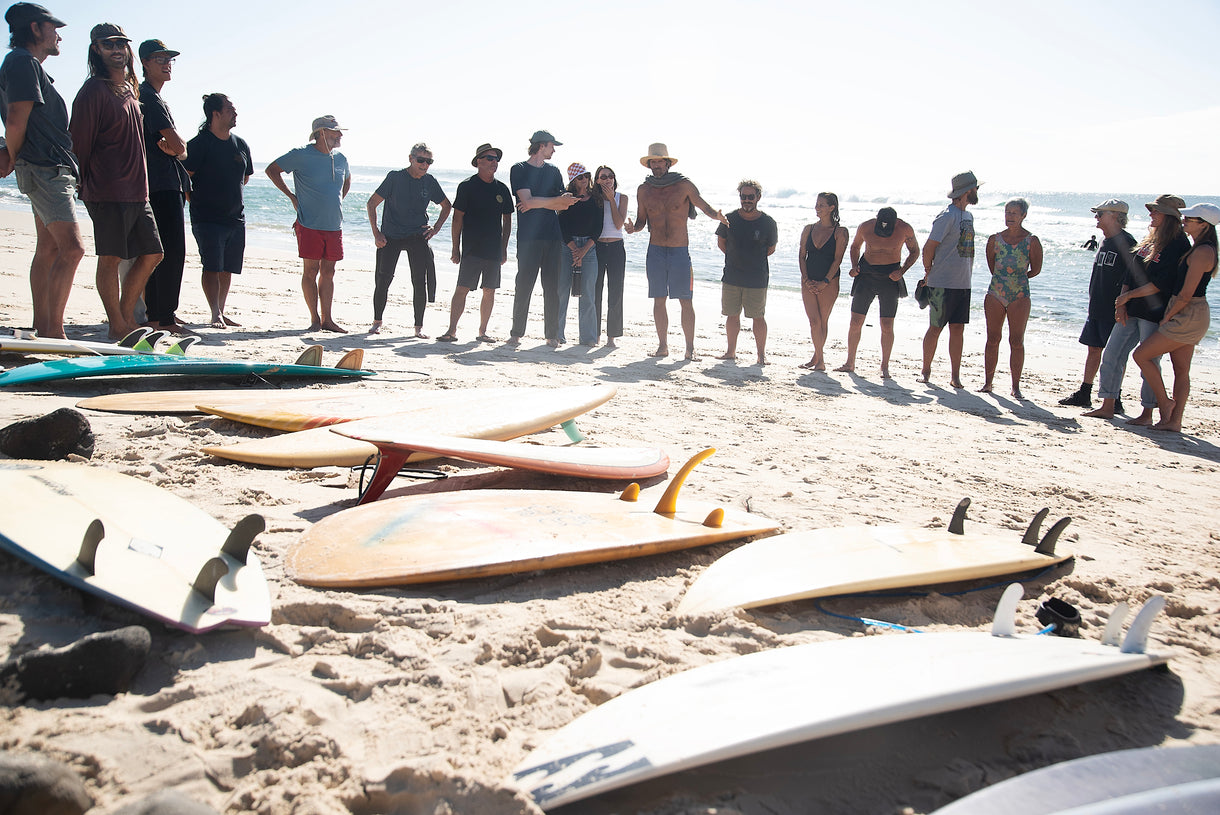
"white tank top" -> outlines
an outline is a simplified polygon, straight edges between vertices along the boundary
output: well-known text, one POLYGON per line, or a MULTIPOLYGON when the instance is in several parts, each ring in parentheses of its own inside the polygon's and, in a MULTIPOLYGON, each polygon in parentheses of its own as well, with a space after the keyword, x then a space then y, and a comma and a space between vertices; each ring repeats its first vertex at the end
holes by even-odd
MULTIPOLYGON (((623 232, 621 227, 616 228, 613 218, 613 213, 610 206, 603 206, 603 227, 600 239, 605 240, 614 238, 623 239, 623 232)), ((614 195, 613 207, 616 212, 621 199, 621 194, 616 191, 614 195)))

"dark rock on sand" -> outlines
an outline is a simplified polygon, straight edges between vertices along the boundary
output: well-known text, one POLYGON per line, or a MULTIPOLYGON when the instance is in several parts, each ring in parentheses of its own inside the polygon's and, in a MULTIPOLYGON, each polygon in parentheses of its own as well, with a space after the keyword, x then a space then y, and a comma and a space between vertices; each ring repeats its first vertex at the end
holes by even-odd
POLYGON ((38 418, 19 421, 0 429, 0 452, 14 458, 41 460, 58 460, 66 458, 70 454, 77 454, 84 458, 91 458, 94 450, 94 436, 88 421, 80 412, 70 408, 61 408, 38 418))
POLYGON ((116 630, 90 635, 60 649, 32 651, 0 665, 0 686, 13 686, 21 697, 36 700, 63 698, 87 698, 95 694, 113 694, 125 691, 144 664, 151 646, 151 638, 148 630, 140 626, 130 626, 116 630))
POLYGON ((0 811, 6 815, 81 815, 93 806, 81 779, 67 765, 38 756, 0 753, 0 811))

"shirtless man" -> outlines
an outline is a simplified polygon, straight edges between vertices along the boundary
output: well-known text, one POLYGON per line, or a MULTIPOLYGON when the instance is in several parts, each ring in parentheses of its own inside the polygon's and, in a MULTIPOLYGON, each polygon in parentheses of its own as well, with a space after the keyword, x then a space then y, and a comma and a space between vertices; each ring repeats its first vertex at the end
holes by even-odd
POLYGON ((709 217, 728 227, 728 220, 721 211, 715 210, 702 198, 694 184, 680 174, 668 172, 678 160, 668 155, 665 144, 654 142, 640 162, 653 173, 637 190, 637 216, 632 224, 625 227, 630 235, 648 228, 650 237, 646 266, 650 297, 654 300, 654 319, 659 341, 654 357, 668 357, 668 325, 667 298, 680 300, 681 322, 686 342, 685 360, 696 360, 694 349, 695 315, 693 307, 693 273, 688 248, 687 218, 696 218, 696 207, 709 217))
POLYGON ((908 295, 903 276, 919 258, 920 248, 912 227, 906 222, 898 218, 893 207, 883 207, 876 217, 860 224, 850 249, 851 265, 850 275, 853 279, 851 315, 848 337, 848 354, 846 362, 836 370, 842 372, 854 372, 855 356, 866 317, 874 297, 880 300, 881 350, 881 379, 891 379, 888 364, 894 340, 894 322, 899 298, 908 295), (903 245, 908 249, 905 262, 899 262, 903 245))

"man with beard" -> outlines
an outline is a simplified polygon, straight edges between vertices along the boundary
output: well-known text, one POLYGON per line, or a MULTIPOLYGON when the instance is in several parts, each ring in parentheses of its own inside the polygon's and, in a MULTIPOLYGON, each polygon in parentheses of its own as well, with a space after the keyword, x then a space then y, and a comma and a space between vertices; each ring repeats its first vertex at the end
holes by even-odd
POLYGON ((727 350, 720 360, 735 360, 741 313, 752 320, 759 366, 767 364, 765 356, 767 329, 765 310, 769 277, 769 256, 774 253, 778 239, 777 223, 770 216, 757 209, 762 192, 760 183, 753 180, 743 180, 738 186, 741 207, 727 216, 728 225, 722 224, 716 230, 719 250, 726 255, 722 284, 722 313, 726 318, 727 350))
POLYGON ((5 14, 11 33, 11 49, 0 67, 0 116, 4 123, 4 144, 0 144, 0 178, 15 171, 19 190, 29 197, 35 221, 36 245, 30 271, 34 329, 41 337, 64 338, 63 317, 76 269, 85 253, 73 203, 80 172, 68 128, 68 109, 42 65, 47 57, 58 55, 60 38, 57 29, 66 25, 41 6, 25 2, 12 5, 5 14))
POLYGON ((118 25, 102 22, 91 30, 88 60, 89 76, 73 101, 70 130, 81 169, 80 196, 93 222, 97 260, 96 286, 109 320, 111 337, 118 340, 136 328, 135 311, 149 277, 163 257, 160 238, 149 202, 143 124, 130 40, 118 25), (120 261, 134 259, 120 288, 120 261))
POLYGON ((949 353, 951 369, 951 386, 961 389, 960 367, 964 341, 964 328, 969 319, 974 248, 974 231, 973 216, 966 210, 969 205, 978 203, 978 188, 980 184, 973 173, 968 171, 954 176, 950 193, 951 204, 936 218, 922 253, 922 259, 925 270, 923 281, 930 291, 929 328, 924 337, 921 381, 928 384, 940 334, 945 325, 949 327, 949 353))
POLYGON ((669 155, 665 143, 652 143, 648 154, 639 160, 652 174, 637 190, 637 216, 628 231, 629 235, 649 228, 650 236, 646 267, 650 297, 655 301, 653 311, 659 343, 652 357, 668 356, 668 325, 667 298, 680 300, 681 322, 686 341, 685 359, 694 360, 695 313, 693 306, 693 272, 688 249, 689 242, 686 219, 697 217, 696 208, 728 228, 728 221, 721 211, 715 210, 701 197, 695 185, 680 174, 669 171, 678 160, 669 155))

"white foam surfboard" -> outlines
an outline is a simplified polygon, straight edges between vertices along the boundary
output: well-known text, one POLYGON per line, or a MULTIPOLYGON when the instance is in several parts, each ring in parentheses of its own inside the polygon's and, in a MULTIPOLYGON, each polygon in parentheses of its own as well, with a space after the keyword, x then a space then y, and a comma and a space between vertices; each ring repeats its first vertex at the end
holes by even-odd
POLYGON ((1148 629, 1166 601, 1158 595, 1147 602, 1119 644, 1125 603, 1115 610, 1101 642, 1015 632, 1015 609, 1023 589, 1012 583, 999 602, 992 632, 955 632, 854 637, 760 652, 689 670, 620 695, 561 728, 519 764, 512 778, 546 810, 618 788, 700 765, 814 739, 915 718, 1030 695, 1141 670, 1168 661, 1168 655, 1145 652, 1148 629), (894 682, 894 670, 901 666, 903 682, 894 682))

